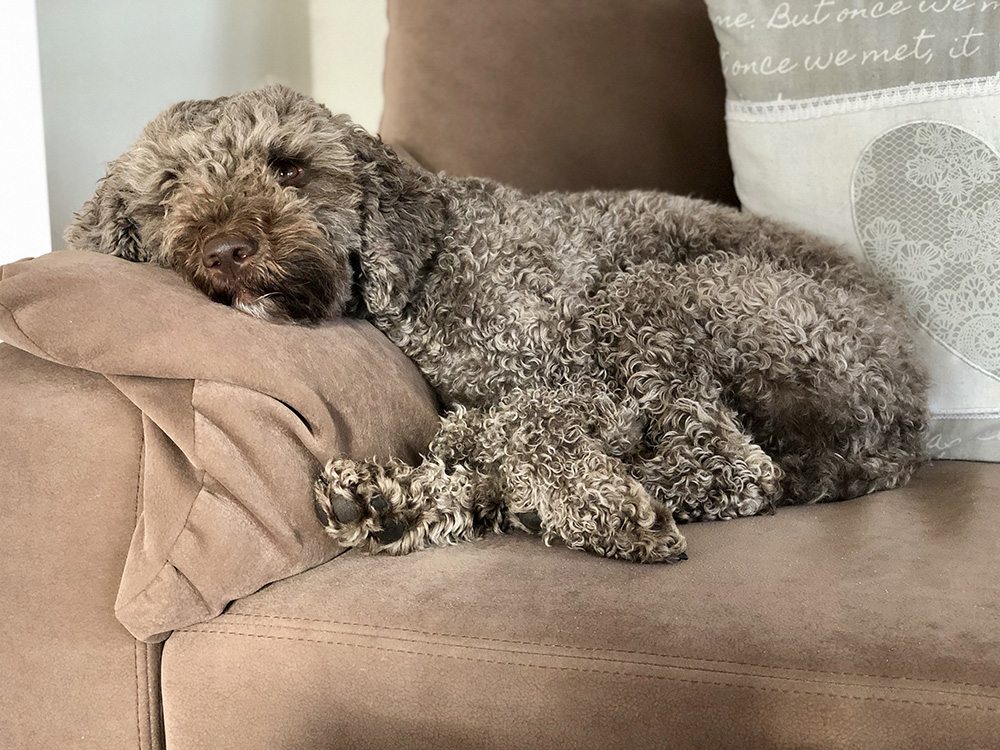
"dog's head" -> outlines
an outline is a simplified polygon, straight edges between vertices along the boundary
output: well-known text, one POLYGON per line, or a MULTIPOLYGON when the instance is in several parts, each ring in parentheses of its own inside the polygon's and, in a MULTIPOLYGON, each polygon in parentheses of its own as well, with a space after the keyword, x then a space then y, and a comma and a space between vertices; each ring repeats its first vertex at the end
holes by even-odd
POLYGON ((215 100, 188 101, 170 107, 149 124, 131 149, 111 164, 107 175, 65 234, 69 245, 174 268, 214 299, 260 317, 275 320, 315 321, 340 315, 351 305, 354 260, 361 242, 363 193, 358 163, 375 140, 345 117, 336 117, 313 100, 283 87, 274 86, 215 100))

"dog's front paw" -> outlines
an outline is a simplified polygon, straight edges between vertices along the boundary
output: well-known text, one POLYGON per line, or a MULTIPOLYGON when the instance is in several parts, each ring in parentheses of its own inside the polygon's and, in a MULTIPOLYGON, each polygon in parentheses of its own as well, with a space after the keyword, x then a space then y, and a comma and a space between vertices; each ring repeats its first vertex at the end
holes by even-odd
POLYGON ((370 551, 381 551, 399 542, 406 532, 407 526, 401 511, 401 488, 384 467, 370 462, 357 462, 347 459, 329 461, 316 482, 314 505, 317 516, 331 537, 346 547, 366 546, 370 551))
POLYGON ((622 546, 625 553, 619 556, 632 562, 650 563, 674 563, 689 559, 686 553, 687 543, 685 537, 681 534, 670 510, 660 503, 651 500, 650 504, 656 518, 651 524, 638 522, 629 537, 622 546))
POLYGON ((739 517, 773 513, 780 497, 782 472, 778 466, 765 452, 752 443, 740 460, 734 461, 734 470, 730 472, 720 472, 720 483, 730 494, 728 511, 720 514, 721 518, 739 517))

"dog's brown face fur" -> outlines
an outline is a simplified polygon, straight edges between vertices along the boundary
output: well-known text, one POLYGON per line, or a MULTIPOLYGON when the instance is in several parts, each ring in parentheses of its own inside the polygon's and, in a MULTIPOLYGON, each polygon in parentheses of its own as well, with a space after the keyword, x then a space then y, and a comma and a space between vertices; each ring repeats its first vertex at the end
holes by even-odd
POLYGON ((166 110, 149 124, 132 148, 109 166, 109 172, 93 199, 87 202, 65 235, 71 247, 114 254, 135 261, 148 261, 175 269, 214 299, 260 317, 277 320, 315 321, 343 314, 352 294, 351 258, 360 245, 359 208, 362 196, 356 175, 356 149, 350 145, 361 131, 345 118, 336 118, 314 101, 280 86, 219 99, 183 102, 166 110))

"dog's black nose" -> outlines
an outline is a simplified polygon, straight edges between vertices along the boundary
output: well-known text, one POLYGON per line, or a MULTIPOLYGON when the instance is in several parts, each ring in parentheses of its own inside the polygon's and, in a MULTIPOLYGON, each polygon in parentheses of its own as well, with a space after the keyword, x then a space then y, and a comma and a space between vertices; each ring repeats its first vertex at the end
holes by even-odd
POLYGON ((235 276, 239 270, 257 251, 257 246, 253 241, 243 236, 231 233, 220 233, 209 238, 204 244, 202 253, 204 266, 213 271, 229 276, 235 276))

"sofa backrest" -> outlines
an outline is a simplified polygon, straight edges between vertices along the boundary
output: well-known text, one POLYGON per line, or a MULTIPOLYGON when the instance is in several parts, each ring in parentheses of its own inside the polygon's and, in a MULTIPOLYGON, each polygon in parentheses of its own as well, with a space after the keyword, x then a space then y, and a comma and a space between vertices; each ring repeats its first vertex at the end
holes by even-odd
POLYGON ((735 203, 724 125, 724 87, 715 39, 704 4, 682 0, 389 0, 389 33, 384 84, 385 106, 380 131, 387 142, 404 148, 427 168, 452 174, 491 177, 529 190, 653 188, 735 203))

